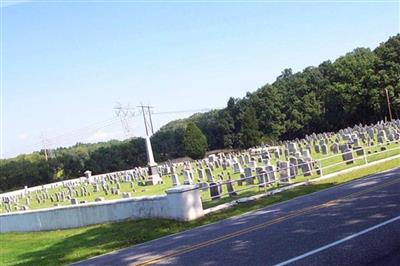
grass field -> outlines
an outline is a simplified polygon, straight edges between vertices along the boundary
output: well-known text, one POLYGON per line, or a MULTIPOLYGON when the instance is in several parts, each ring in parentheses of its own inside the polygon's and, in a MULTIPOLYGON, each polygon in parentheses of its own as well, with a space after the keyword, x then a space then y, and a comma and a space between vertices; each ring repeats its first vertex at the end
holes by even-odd
POLYGON ((221 212, 211 214, 192 222, 180 222, 169 220, 142 220, 103 224, 74 229, 43 232, 21 233, 12 233, 0 234, 0 265, 63 265, 108 252, 141 243, 164 236, 193 228, 264 207, 276 203, 324 189, 371 174, 400 166, 400 159, 398 158, 387 162, 357 170, 326 180, 321 181, 315 184, 300 187, 252 202, 239 205, 221 212))

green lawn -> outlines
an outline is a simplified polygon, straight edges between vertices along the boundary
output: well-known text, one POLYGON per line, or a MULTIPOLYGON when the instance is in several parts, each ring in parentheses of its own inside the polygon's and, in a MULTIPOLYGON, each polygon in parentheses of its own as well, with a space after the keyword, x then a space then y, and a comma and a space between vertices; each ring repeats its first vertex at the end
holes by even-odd
POLYGON ((70 263, 125 247, 141 243, 167 235, 186 230, 264 207, 279 202, 287 200, 323 189, 374 173, 400 166, 400 159, 394 159, 378 165, 371 166, 345 174, 307 186, 300 187, 249 203, 238 205, 230 209, 211 214, 192 222, 180 222, 169 220, 142 220, 103 224, 73 229, 44 232, 22 233, 12 233, 0 234, 0 265, 62 265, 70 263))

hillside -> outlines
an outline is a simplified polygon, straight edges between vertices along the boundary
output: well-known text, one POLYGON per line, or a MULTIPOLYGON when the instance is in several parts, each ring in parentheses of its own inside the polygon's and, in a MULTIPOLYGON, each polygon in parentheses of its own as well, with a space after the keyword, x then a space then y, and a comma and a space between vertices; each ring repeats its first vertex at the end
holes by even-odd
MULTIPOLYGON (((360 123, 367 124, 389 117, 385 93, 387 89, 392 106, 393 118, 400 118, 400 33, 380 45, 376 49, 358 48, 332 62, 327 60, 316 67, 308 67, 302 71, 295 73, 290 69, 285 69, 275 82, 266 85, 240 99, 229 98, 226 108, 192 116, 190 118, 173 121, 162 127, 152 138, 153 147, 157 161, 185 156, 182 143, 185 126, 192 121, 200 128, 207 137, 209 150, 225 148, 246 148, 262 141, 272 143, 278 140, 300 137, 314 132, 333 131, 360 123)), ((138 165, 144 165, 147 160, 143 138, 121 141, 114 141, 92 145, 83 144, 55 150, 55 156, 46 161, 43 152, 38 152, 0 161, 0 191, 6 191, 26 185, 31 186, 59 180, 74 178, 83 174, 87 168, 98 174, 111 171, 128 169, 138 165)))
MULTIPOLYGON (((207 136, 209 149, 230 148, 246 148, 252 145, 245 141, 247 132, 243 130, 244 115, 249 108, 254 108, 256 113, 252 119, 256 120, 260 134, 260 141, 271 142, 281 139, 291 139, 315 132, 333 131, 360 123, 366 124, 385 119, 389 119, 385 90, 387 89, 392 106, 393 118, 398 118, 400 114, 400 34, 391 38, 372 51, 366 48, 358 48, 332 62, 328 61, 323 62, 317 67, 308 67, 301 72, 293 73, 291 69, 285 69, 275 82, 262 87, 240 99, 230 98, 226 108, 202 114, 197 114, 187 119, 170 122, 152 137, 159 142, 166 136, 173 135, 179 139, 181 129, 190 121, 195 122, 207 136)), ((172 155, 180 150, 179 145, 174 148, 172 144, 157 148, 159 154, 172 155)), ((180 140, 174 139, 174 143, 180 140)))

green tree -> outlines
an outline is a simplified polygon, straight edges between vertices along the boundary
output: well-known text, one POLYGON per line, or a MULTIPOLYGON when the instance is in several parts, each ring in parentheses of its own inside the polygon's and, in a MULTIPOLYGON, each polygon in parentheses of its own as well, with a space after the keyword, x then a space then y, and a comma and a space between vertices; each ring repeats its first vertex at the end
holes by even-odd
POLYGON ((261 135, 258 129, 258 122, 255 109, 253 107, 249 106, 245 111, 242 118, 242 124, 240 132, 241 147, 247 148, 255 146, 259 144, 261 135))
POLYGON ((184 136, 183 143, 184 148, 187 156, 188 156, 193 159, 199 159, 203 158, 206 152, 207 148, 207 141, 206 137, 198 127, 192 122, 190 122, 187 126, 184 136))

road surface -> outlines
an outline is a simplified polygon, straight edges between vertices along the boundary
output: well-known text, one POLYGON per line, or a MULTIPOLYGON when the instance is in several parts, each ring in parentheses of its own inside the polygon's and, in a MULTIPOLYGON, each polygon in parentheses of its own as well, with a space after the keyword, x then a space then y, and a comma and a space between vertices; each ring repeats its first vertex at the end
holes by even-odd
POLYGON ((159 239, 80 262, 75 265, 241 265, 400 265, 400 167, 398 169, 374 175, 339 186, 308 195, 215 223, 159 239))

